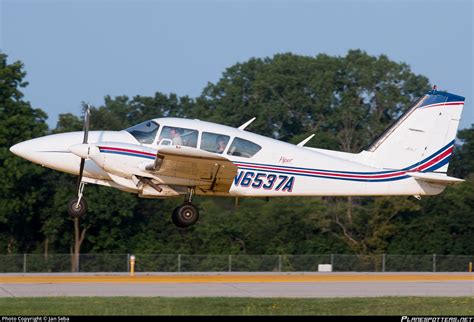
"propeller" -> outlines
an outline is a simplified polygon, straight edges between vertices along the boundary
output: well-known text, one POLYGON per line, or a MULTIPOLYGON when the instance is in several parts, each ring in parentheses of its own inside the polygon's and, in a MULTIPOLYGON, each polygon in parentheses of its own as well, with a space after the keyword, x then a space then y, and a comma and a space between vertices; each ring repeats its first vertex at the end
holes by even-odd
MULTIPOLYGON (((88 103, 87 106, 85 110, 84 120, 83 129, 84 134, 83 139, 83 144, 87 144, 88 142, 89 123, 90 113, 90 106, 88 103)), ((83 173, 85 162, 85 158, 81 157, 80 167, 79 170, 79 174, 77 182, 76 191, 78 195, 79 193, 80 187, 83 175, 83 173)))

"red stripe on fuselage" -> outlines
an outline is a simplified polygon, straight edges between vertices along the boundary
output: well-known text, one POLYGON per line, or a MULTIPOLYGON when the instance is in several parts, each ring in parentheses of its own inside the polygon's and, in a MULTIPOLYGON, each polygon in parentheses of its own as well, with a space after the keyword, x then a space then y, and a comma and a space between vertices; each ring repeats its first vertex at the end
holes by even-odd
POLYGON ((422 165, 417 167, 410 171, 422 171, 427 168, 431 166, 440 161, 451 154, 452 154, 453 148, 453 146, 452 146, 445 151, 432 159, 426 163, 422 165))
POLYGON ((150 156, 156 156, 156 154, 145 152, 133 150, 120 148, 100 146, 99 145, 99 149, 103 149, 107 150, 123 152, 133 153, 145 155, 150 156))
POLYGON ((388 178, 406 174, 408 172, 418 172, 430 167, 436 163, 442 160, 451 154, 453 150, 453 145, 446 150, 437 156, 434 157, 425 163, 414 168, 404 171, 397 171, 392 173, 380 174, 359 175, 335 173, 330 171, 325 172, 308 170, 302 170, 286 168, 266 166, 256 165, 250 165, 238 163, 235 163, 237 166, 242 167, 265 170, 269 170, 308 174, 323 175, 337 177, 349 178, 374 179, 388 178))
POLYGON ((306 170, 290 169, 286 168, 282 168, 263 166, 252 165, 242 164, 236 163, 237 166, 242 167, 253 168, 265 170, 271 170, 288 172, 299 173, 322 175, 338 177, 351 178, 386 178, 405 174, 405 171, 399 171, 392 173, 376 175, 364 175, 344 174, 329 172, 325 172, 306 170))
POLYGON ((441 103, 433 104, 420 107, 423 109, 426 108, 442 106, 457 105, 464 104, 464 102, 460 101, 458 102, 441 103))
MULTIPOLYGON (((336 173, 331 171, 323 171, 305 170, 285 168, 271 166, 251 165, 236 163, 234 164, 240 167, 254 168, 255 169, 280 171, 298 173, 308 174, 321 175, 345 178, 375 179, 388 178, 406 174, 408 172, 413 172, 422 171, 440 161, 452 153, 454 147, 452 146, 446 150, 425 163, 414 168, 406 171, 397 171, 392 173, 380 174, 359 175, 351 174, 336 173)), ((151 156, 155 157, 156 155, 152 153, 145 152, 121 148, 99 146, 100 149, 108 150, 112 151, 125 152, 151 156)))

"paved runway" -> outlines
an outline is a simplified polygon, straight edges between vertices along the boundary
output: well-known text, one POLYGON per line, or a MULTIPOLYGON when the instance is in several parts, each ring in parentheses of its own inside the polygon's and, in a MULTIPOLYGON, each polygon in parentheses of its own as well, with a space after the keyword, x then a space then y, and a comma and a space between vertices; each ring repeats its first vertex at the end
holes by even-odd
POLYGON ((337 297, 417 296, 474 296, 474 274, 464 273, 279 273, 272 274, 264 273, 198 273, 158 274, 139 274, 133 277, 121 274, 24 274, 0 274, 0 297, 53 296, 154 296, 177 297, 337 297))

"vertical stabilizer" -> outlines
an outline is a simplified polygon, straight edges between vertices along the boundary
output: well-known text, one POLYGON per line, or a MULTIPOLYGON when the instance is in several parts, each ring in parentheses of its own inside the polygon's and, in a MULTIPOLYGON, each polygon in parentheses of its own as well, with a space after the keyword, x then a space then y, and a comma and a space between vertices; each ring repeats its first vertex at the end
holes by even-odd
POLYGON ((432 90, 419 100, 410 108, 391 126, 371 144, 365 153, 370 165, 390 169, 406 169, 423 172, 446 172, 451 155, 465 99, 464 97, 444 92, 432 90))

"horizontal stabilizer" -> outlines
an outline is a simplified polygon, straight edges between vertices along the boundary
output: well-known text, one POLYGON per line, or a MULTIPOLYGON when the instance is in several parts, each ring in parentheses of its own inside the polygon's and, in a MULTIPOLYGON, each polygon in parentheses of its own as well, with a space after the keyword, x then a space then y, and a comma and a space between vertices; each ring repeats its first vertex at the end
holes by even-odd
POLYGON ((433 183, 448 185, 464 182, 465 180, 453 177, 448 176, 443 174, 431 173, 409 172, 407 174, 413 177, 417 180, 433 183))

